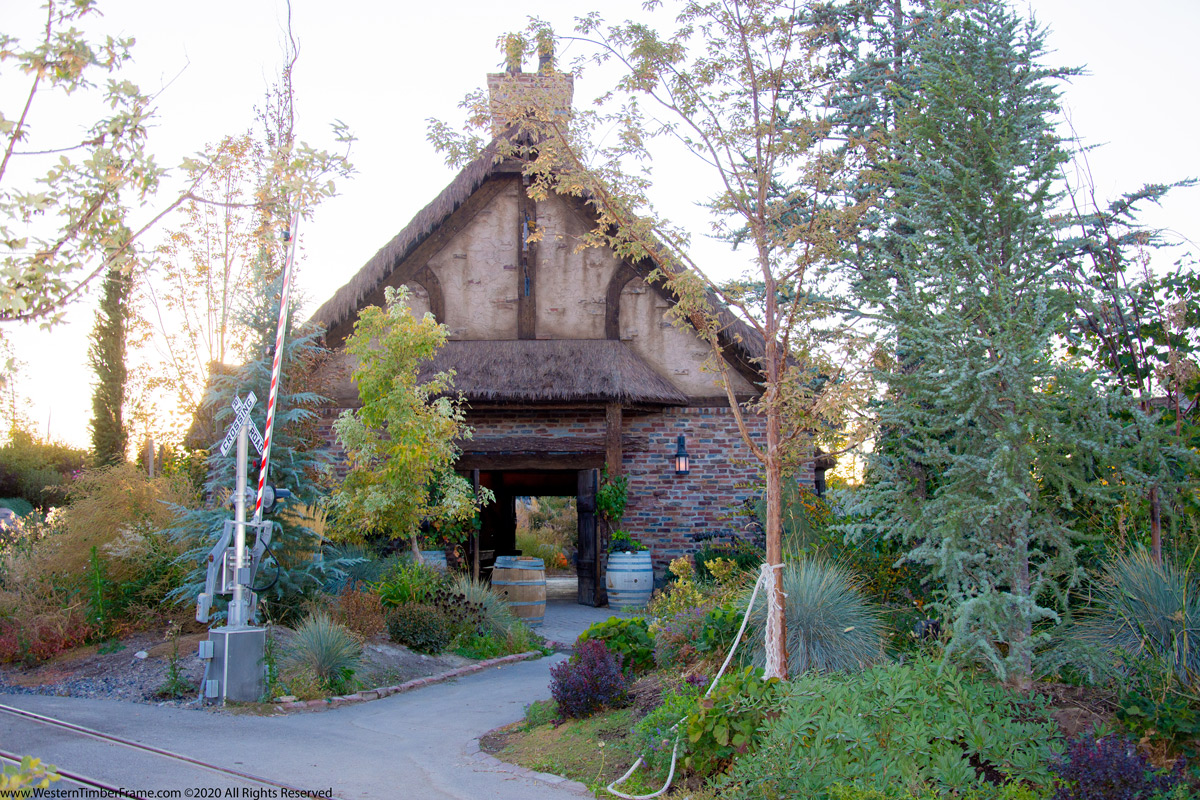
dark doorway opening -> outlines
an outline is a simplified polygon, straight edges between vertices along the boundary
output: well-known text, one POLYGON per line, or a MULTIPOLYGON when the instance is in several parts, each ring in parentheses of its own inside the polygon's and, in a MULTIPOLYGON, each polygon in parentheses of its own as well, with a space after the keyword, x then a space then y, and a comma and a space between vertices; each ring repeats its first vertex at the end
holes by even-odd
MULTIPOLYGON (((529 498, 569 498, 571 504, 555 503, 561 507, 565 505, 574 509, 574 531, 569 554, 565 552, 568 568, 576 575, 575 590, 576 601, 581 604, 599 606, 607 603, 603 580, 603 571, 596 540, 595 495, 598 473, 595 469, 559 470, 479 470, 479 485, 491 489, 497 501, 485 507, 482 512, 478 546, 481 576, 489 576, 497 557, 509 555, 532 555, 545 558, 541 553, 523 553, 524 548, 518 545, 519 517, 528 516, 529 498)), ((523 535, 522 542, 531 541, 523 535)))

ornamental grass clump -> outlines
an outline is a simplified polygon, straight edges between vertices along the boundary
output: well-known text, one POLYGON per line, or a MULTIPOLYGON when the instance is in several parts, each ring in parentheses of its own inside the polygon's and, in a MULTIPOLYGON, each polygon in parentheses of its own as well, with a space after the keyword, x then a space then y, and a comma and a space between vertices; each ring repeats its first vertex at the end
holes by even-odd
POLYGON ((620 705, 627 696, 628 680, 622 668, 622 660, 620 656, 611 652, 602 641, 592 641, 579 643, 570 659, 551 668, 551 693, 561 715, 570 718, 588 717, 606 707, 620 705))
POLYGON ((1105 580, 1099 588, 1099 610, 1083 616, 1075 627, 1071 638, 1112 655, 1124 655, 1139 659, 1148 658, 1168 663, 1178 682, 1185 686, 1200 685, 1200 583, 1192 571, 1176 568, 1169 560, 1157 565, 1147 552, 1138 552, 1118 558, 1108 568, 1105 580))
MULTIPOLYGON (((878 608, 864 597, 850 573, 841 566, 818 559, 807 559, 788 563, 783 568, 783 582, 790 674, 797 675, 808 671, 823 672, 863 669, 883 659, 884 626, 878 608)), ((763 644, 766 615, 764 593, 760 591, 747 631, 748 641, 754 643, 751 661, 756 666, 765 666, 765 657, 763 644)), ((748 592, 742 606, 750 597, 748 592)))
POLYGON ((325 612, 316 612, 306 618, 296 630, 287 647, 283 663, 283 674, 285 683, 289 676, 307 675, 313 677, 323 691, 336 694, 347 690, 355 672, 361 663, 362 646, 359 640, 344 626, 336 622, 325 612))

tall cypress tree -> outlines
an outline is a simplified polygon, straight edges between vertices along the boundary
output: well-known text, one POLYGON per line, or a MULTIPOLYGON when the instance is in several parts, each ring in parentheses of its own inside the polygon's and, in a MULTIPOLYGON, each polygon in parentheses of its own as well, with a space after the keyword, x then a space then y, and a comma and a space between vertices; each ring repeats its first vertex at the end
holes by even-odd
POLYGON ((126 457, 128 435, 123 420, 123 406, 127 375, 126 360, 126 332, 132 288, 132 276, 121 263, 109 268, 104 280, 100 305, 89 351, 89 359, 97 380, 93 396, 93 416, 91 425, 93 458, 95 466, 105 466, 123 463, 126 457))
POLYGON ((892 163, 886 169, 890 219, 873 254, 892 290, 886 295, 875 282, 861 299, 876 308, 898 357, 881 375, 889 390, 879 422, 889 434, 869 460, 867 484, 857 497, 855 510, 866 520, 855 529, 900 537, 910 548, 908 558, 932 565, 946 584, 941 609, 954 625, 948 652, 979 660, 1019 688, 1030 685, 1037 622, 1057 618, 1051 599, 1077 579, 1073 535, 1065 517, 1076 497, 1103 489, 1096 477, 1123 436, 1091 376, 1061 362, 1054 345, 1068 325, 1069 298, 1055 288, 1066 260, 1058 239, 1059 172, 1068 156, 1055 131, 1058 102, 1054 82, 1068 73, 1042 66, 1044 32, 1013 14, 1002 0, 982 0, 950 10, 912 40, 913 88, 898 108, 892 163))

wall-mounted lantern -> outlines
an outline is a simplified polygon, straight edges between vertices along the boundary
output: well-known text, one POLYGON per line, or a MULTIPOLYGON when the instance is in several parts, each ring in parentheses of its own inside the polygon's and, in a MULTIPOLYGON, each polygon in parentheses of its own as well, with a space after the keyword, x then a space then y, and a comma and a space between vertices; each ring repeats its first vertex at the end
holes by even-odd
POLYGON ((675 455, 675 474, 678 476, 684 476, 689 474, 690 470, 690 459, 685 446, 685 436, 680 434, 677 438, 677 451, 675 455))

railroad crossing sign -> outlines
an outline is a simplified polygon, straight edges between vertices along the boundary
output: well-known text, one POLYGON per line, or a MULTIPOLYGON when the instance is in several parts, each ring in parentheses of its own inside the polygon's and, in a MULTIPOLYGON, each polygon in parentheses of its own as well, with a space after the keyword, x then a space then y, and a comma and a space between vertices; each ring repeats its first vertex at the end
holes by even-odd
POLYGON ((251 390, 244 400, 240 400, 235 396, 231 404, 235 414, 235 419, 220 446, 220 453, 225 456, 236 441, 239 430, 244 423, 247 427, 248 437, 259 453, 262 453, 264 444, 263 439, 254 423, 250 418, 250 411, 257 399, 251 390))

